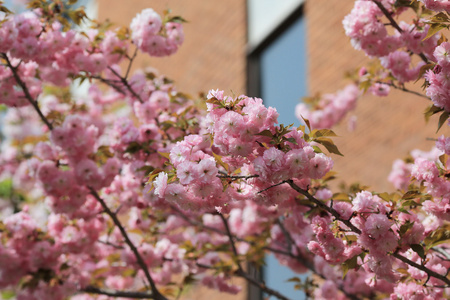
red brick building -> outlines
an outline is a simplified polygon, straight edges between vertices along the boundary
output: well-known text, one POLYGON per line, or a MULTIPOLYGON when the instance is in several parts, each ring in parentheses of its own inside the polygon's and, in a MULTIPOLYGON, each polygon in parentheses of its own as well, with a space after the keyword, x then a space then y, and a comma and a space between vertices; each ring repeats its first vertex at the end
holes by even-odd
MULTIPOLYGON (((262 72, 260 63, 255 64, 251 62, 260 59, 260 52, 267 48, 293 24, 301 18, 307 23, 303 38, 306 50, 306 80, 308 93, 312 95, 318 92, 333 92, 345 86, 349 82, 344 80, 344 73, 361 66, 369 61, 364 54, 353 49, 344 33, 341 23, 344 16, 349 13, 353 6, 353 1, 333 0, 307 0, 303 6, 295 6, 291 14, 287 14, 261 39, 253 45, 248 44, 247 0, 212 1, 198 0, 183 1, 169 0, 150 1, 146 0, 98 0, 98 12, 100 21, 108 18, 118 25, 128 25, 135 14, 145 8, 151 7, 161 14, 165 9, 171 8, 173 14, 182 16, 190 22, 185 25, 185 42, 178 53, 168 58, 157 58, 139 57, 135 65, 136 68, 151 66, 175 80, 179 90, 195 95, 200 92, 218 88, 237 95, 244 93, 254 96, 259 96, 262 88, 258 72, 262 72)), ((413 149, 429 150, 434 144, 426 138, 435 137, 436 123, 434 118, 426 125, 422 113, 429 103, 422 98, 393 90, 387 98, 379 98, 368 95, 361 98, 354 113, 358 120, 356 130, 352 132, 347 131, 345 119, 335 130, 339 137, 334 140, 345 157, 336 157, 334 170, 338 172, 340 179, 348 183, 358 181, 378 191, 392 190, 393 188, 386 180, 394 159, 404 157, 413 149)), ((220 299, 213 292, 202 289, 186 297, 186 299, 220 299)), ((225 295, 221 299, 245 299, 245 293, 238 297, 225 295)), ((293 1, 298 4, 304 1, 293 1)))

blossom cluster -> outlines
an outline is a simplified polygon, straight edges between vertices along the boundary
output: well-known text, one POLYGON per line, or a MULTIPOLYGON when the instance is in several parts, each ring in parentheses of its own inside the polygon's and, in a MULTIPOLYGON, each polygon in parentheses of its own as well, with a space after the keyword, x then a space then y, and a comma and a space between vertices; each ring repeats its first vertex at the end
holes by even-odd
POLYGON ((438 11, 443 11, 450 12, 450 5, 449 1, 445 0, 419 0, 424 3, 425 7, 431 10, 438 11))
MULTIPOLYGON (((180 294, 192 280, 223 292, 237 293, 242 289, 231 281, 234 275, 249 278, 241 264, 245 259, 260 266, 265 252, 273 252, 280 262, 298 273, 313 271, 324 280, 313 293, 319 299, 341 299, 359 297, 372 298, 381 293, 394 299, 416 295, 443 300, 449 293, 443 288, 450 265, 445 247, 432 249, 430 245, 441 243, 448 224, 450 191, 446 158, 442 153, 414 153, 414 163, 399 163, 391 178, 403 192, 377 194, 360 187, 334 195, 327 182, 333 178, 333 161, 323 150, 339 153, 331 139, 335 132, 319 129, 337 124, 353 107, 360 92, 354 84, 333 95, 326 95, 317 102, 317 111, 310 112, 300 106, 297 110, 310 122, 309 131, 278 125, 276 109, 264 106, 262 99, 245 96, 232 97, 219 90, 211 90, 200 105, 189 96, 177 91, 172 81, 151 71, 130 73, 135 55, 128 55, 130 42, 140 51, 156 56, 173 54, 184 39, 179 18, 161 17, 151 9, 144 10, 131 22, 131 37, 119 30, 105 31, 101 25, 83 34, 73 29, 66 30, 42 9, 6 18, 0 26, 0 52, 2 67, 0 71, 1 103, 10 107, 2 121, 5 129, 0 155, 0 187, 7 186, 9 194, 0 200, 0 288, 11 290, 19 299, 103 299, 111 292, 143 291, 145 297, 161 300, 172 293, 167 287, 175 287, 180 294), (90 81, 87 93, 81 96, 71 93, 68 87, 75 80, 90 81), (118 63, 125 61, 129 64, 123 73, 118 63)), ((436 37, 425 44, 420 42, 429 28, 399 24, 404 31, 389 35, 380 19, 383 13, 373 1, 356 1, 355 8, 343 23, 354 44, 373 56, 380 57, 382 64, 401 83, 415 79, 420 65, 409 69, 412 54, 423 54, 438 66, 425 76, 437 76, 445 66, 446 42, 436 48, 436 37)), ((440 137, 436 147, 449 155, 449 138, 440 137)), ((392 9, 394 0, 377 1, 392 13, 401 13, 392 9)))
POLYGON ((180 23, 172 22, 163 22, 159 14, 157 14, 152 8, 146 8, 132 20, 130 27, 132 33, 131 37, 133 42, 141 51, 150 55, 160 57, 170 55, 176 52, 184 40, 184 35, 182 26, 180 23))
POLYGON ((296 116, 300 119, 305 118, 309 120, 311 127, 315 129, 326 128, 332 128, 342 120, 347 114, 347 113, 355 108, 357 100, 360 94, 358 87, 353 84, 349 84, 344 89, 339 91, 334 94, 324 94, 311 109, 307 104, 301 103, 296 106, 296 116))
POLYGON ((449 54, 450 46, 450 42, 444 42, 435 49, 434 53, 437 63, 433 70, 428 70, 425 75, 425 79, 426 79, 429 85, 426 90, 426 94, 430 97, 434 105, 447 111, 450 111, 449 87, 448 77, 450 64, 449 54))

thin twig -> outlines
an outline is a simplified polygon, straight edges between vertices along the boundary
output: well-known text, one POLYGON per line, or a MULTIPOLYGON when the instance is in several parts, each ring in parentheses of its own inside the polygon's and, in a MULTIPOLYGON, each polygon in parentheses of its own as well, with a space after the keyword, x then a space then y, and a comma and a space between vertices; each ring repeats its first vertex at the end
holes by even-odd
POLYGON ((222 220, 226 231, 226 235, 227 235, 230 241, 230 242, 234 256, 234 259, 233 259, 236 263, 238 267, 238 270, 243 270, 239 260, 239 257, 236 246, 235 245, 234 238, 229 227, 227 219, 222 215, 224 214, 219 214, 219 215, 222 220))
POLYGON ((30 93, 25 82, 21 79, 17 71, 18 68, 20 64, 16 66, 13 66, 6 53, 1 53, 1 55, 5 60, 7 64, 8 67, 10 68, 17 83, 22 89, 28 102, 33 106, 41 119, 46 125, 49 129, 49 130, 53 130, 53 126, 47 119, 43 114, 39 107, 37 100, 33 99, 33 98, 30 93))
POLYGON ((450 253, 448 252, 444 249, 440 247, 432 247, 431 249, 434 251, 439 253, 444 256, 446 260, 450 260, 450 253))
MULTIPOLYGON (((382 3, 376 0, 372 0, 378 7, 386 17, 389 21, 392 26, 400 33, 404 32, 403 31, 398 24, 393 18, 390 12, 384 7, 382 3)), ((429 63, 428 59, 426 57, 423 53, 419 53, 420 58, 426 63, 429 63)))
POLYGON ((124 249, 124 247, 123 246, 114 244, 107 241, 97 240, 97 242, 102 244, 110 246, 116 249, 124 249))
POLYGON ((155 300, 167 300, 167 298, 161 294, 158 290, 154 281, 151 276, 147 266, 145 262, 136 247, 130 239, 125 229, 118 218, 116 214, 114 214, 106 204, 103 199, 99 196, 96 190, 91 187, 89 187, 91 193, 101 205, 104 210, 110 217, 113 221, 116 226, 120 231, 123 238, 124 238, 125 242, 133 252, 138 264, 144 273, 150 285, 155 300))
POLYGON ((236 275, 245 279, 251 284, 259 288, 263 291, 282 300, 291 300, 279 292, 268 287, 267 287, 265 283, 260 282, 249 275, 245 272, 241 270, 242 271, 237 270, 236 275))
MULTIPOLYGON (((323 279, 326 279, 325 276, 317 272, 313 262, 305 257, 301 253, 298 249, 298 254, 294 254, 290 251, 288 252, 268 246, 265 246, 261 249, 274 253, 286 256, 291 258, 297 261, 303 265, 317 275, 323 279)), ((177 214, 187 222, 194 226, 198 226, 202 229, 208 230, 223 235, 227 235, 226 233, 219 229, 205 225, 202 223, 194 220, 185 215, 182 211, 173 206, 170 207, 177 212, 177 214)), ((346 292, 342 286, 337 286, 349 299, 356 300, 361 299, 354 295, 346 292)), ((256 246, 254 242, 250 241, 234 236, 234 240, 246 243, 252 246, 256 246)), ((260 284, 261 285, 266 286, 261 283, 256 284, 249 282, 258 287, 261 288, 260 284)), ((206 266, 196 263, 200 267, 204 267, 206 266)), ((235 274, 236 276, 240 276, 240 274, 235 274)), ((269 293, 271 291, 266 291, 269 293)), ((292 237, 289 238, 292 239, 292 237)))
POLYGON ((120 79, 122 83, 126 86, 129 92, 137 99, 142 103, 144 102, 140 96, 135 92, 125 77, 123 77, 118 73, 111 67, 108 67, 109 70, 120 79))
POLYGON ((431 100, 432 99, 427 96, 418 92, 411 90, 408 89, 403 86, 398 86, 393 83, 389 83, 380 81, 377 81, 377 83, 384 84, 386 84, 396 89, 403 91, 407 93, 413 94, 420 97, 424 98, 431 101, 431 100))
POLYGON ((269 186, 269 187, 262 190, 257 193, 258 194, 262 193, 270 189, 283 184, 286 183, 287 183, 287 181, 284 181, 280 182, 271 186, 269 186))
POLYGON ((246 179, 256 178, 260 176, 256 174, 254 175, 228 175, 218 174, 220 175, 216 175, 216 177, 221 178, 227 178, 235 180, 240 179, 246 179))
MULTIPOLYGON (((336 210, 328 206, 319 200, 314 197, 306 191, 295 185, 291 179, 286 182, 295 190, 301 194, 305 196, 311 201, 315 203, 320 207, 327 211, 335 217, 335 219, 342 222, 354 232, 360 235, 362 231, 355 226, 348 220, 343 219, 336 210)), ((392 255, 403 262, 420 270, 423 271, 430 276, 437 278, 445 283, 450 287, 450 279, 422 265, 418 264, 413 261, 396 252, 392 255)))
POLYGON ((143 293, 144 292, 126 291, 119 291, 106 289, 102 289, 92 286, 88 286, 84 288, 79 291, 82 292, 93 294, 104 295, 111 297, 120 297, 136 299, 157 299, 153 294, 143 293))
MULTIPOLYGON (((118 92, 123 95, 127 95, 126 94, 120 87, 113 83, 115 81, 107 79, 106 79, 100 76, 91 76, 91 77, 100 81, 111 87, 118 92)), ((120 82, 121 84, 121 81, 117 81, 120 82)))
POLYGON ((132 57, 130 59, 129 57, 129 62, 124 78, 126 81, 128 77, 131 69, 132 64, 137 55, 138 51, 138 48, 136 47, 132 57))

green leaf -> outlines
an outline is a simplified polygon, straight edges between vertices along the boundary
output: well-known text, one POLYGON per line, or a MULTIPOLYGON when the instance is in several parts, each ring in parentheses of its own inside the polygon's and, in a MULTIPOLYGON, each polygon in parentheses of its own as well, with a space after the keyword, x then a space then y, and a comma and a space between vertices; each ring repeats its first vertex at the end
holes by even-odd
POLYGON ((415 83, 419 81, 421 78, 422 80, 423 75, 425 74, 427 70, 430 70, 434 68, 435 66, 435 64, 433 63, 429 63, 424 65, 420 68, 419 73, 415 82, 415 83))
POLYGON ((128 146, 125 151, 126 152, 133 154, 137 152, 142 149, 142 145, 137 142, 131 142, 128 146))
POLYGON ((214 157, 219 165, 221 165, 228 173, 229 169, 229 165, 223 162, 220 155, 218 155, 213 152, 212 152, 214 157))
POLYGON ((365 80, 363 80, 359 82, 359 88, 361 91, 362 89, 364 93, 370 88, 372 84, 371 80, 367 79, 365 80))
POLYGON ((170 160, 170 153, 160 152, 158 150, 158 154, 167 159, 170 160))
POLYGON ((311 128, 309 120, 305 118, 302 116, 301 117, 305 123, 310 132, 311 132, 311 128))
POLYGON ((12 194, 13 190, 12 180, 10 179, 6 179, 0 182, 0 198, 10 198, 12 194))
POLYGON ((270 130, 263 130, 263 131, 255 135, 267 136, 265 137, 273 138, 273 135, 270 130))
POLYGON ((430 117, 435 114, 439 113, 439 112, 443 111, 443 109, 435 106, 433 104, 426 109, 424 113, 426 122, 428 122, 430 117))
POLYGON ((402 203, 402 207, 413 207, 422 206, 422 204, 417 202, 413 200, 408 200, 402 203))
POLYGON ((0 7, 0 11, 6 14, 12 14, 12 12, 6 7, 2 5, 0 7))
POLYGON ((419 198, 421 195, 421 193, 417 191, 409 191, 405 193, 402 198, 403 200, 407 200, 419 198))
POLYGON ((345 261, 342 265, 343 275, 343 279, 344 279, 347 273, 350 269, 354 269, 358 267, 357 261, 358 255, 355 255, 355 256, 345 261))
POLYGON ((110 158, 114 157, 114 155, 110 150, 109 146, 103 145, 98 148, 97 153, 104 156, 108 158, 110 158))
POLYGON ((450 239, 450 224, 446 224, 431 233, 425 238, 424 242, 428 249, 429 249, 440 244, 448 242, 450 239))
POLYGON ((418 254, 422 259, 425 259, 425 252, 423 247, 419 244, 411 244, 410 246, 412 250, 418 254))
POLYGON ((144 171, 144 173, 148 174, 152 172, 153 172, 154 168, 154 167, 146 165, 144 166, 143 166, 139 168, 136 170, 137 172, 144 171))
POLYGON ((206 103, 208 103, 217 105, 221 106, 221 103, 217 98, 213 97, 211 98, 206 100, 206 103))
POLYGON ((322 137, 320 137, 313 140, 318 143, 319 143, 325 147, 330 153, 336 154, 342 156, 344 155, 339 151, 337 147, 331 139, 322 137))
POLYGON ((0 298, 4 300, 7 300, 15 298, 16 294, 13 291, 9 290, 5 290, 7 291, 3 291, 1 292, 1 296, 0 298))
POLYGON ((449 22, 449 18, 448 15, 443 12, 441 12, 430 18, 431 22, 438 23, 442 23, 449 22))
POLYGON ((180 16, 175 16, 170 18, 166 21, 168 22, 181 23, 179 24, 183 23, 187 23, 189 22, 180 16))
POLYGON ((350 199, 348 195, 349 194, 343 193, 335 193, 334 195, 333 193, 332 199, 335 201, 349 201, 350 199))
POLYGON ((446 164, 446 163, 449 157, 448 156, 448 155, 444 153, 444 155, 443 153, 440 157, 439 155, 439 160, 445 168, 446 164))
POLYGON ((415 222, 406 221, 405 223, 401 225, 399 230, 400 236, 404 235, 407 231, 413 227, 414 223, 415 222))
POLYGON ((445 111, 441 114, 441 115, 439 119, 438 126, 438 128, 436 132, 436 134, 447 120, 449 117, 449 113, 445 111))
POLYGON ((385 192, 377 194, 376 195, 378 196, 383 200, 387 202, 390 202, 391 200, 391 198, 389 194, 385 192))
POLYGON ((328 129, 321 129, 317 130, 318 129, 311 131, 310 135, 313 137, 322 137, 331 136, 335 137, 337 136, 332 130, 328 129))
POLYGON ((149 175, 149 180, 148 178, 147 184, 151 184, 156 177, 157 177, 159 173, 163 172, 165 170, 159 169, 154 169, 149 175))
POLYGON ((299 145, 298 144, 295 139, 296 138, 294 138, 290 137, 292 138, 288 138, 285 140, 295 145, 299 145))
POLYGON ((430 27, 426 36, 422 41, 424 41, 431 37, 435 34, 439 32, 441 30, 448 27, 447 26, 447 25, 439 23, 432 23, 430 27))
POLYGON ((403 208, 397 208, 398 211, 406 214, 411 215, 410 212, 403 208))
POLYGON ((315 153, 323 153, 323 152, 320 148, 316 146, 312 146, 314 150, 315 153))

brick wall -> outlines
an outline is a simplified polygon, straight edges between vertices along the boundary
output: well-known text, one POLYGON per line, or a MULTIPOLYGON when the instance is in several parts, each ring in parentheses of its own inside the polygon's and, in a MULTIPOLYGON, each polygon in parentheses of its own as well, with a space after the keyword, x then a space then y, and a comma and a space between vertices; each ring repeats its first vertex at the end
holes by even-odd
MULTIPOLYGON (((135 67, 154 67, 175 80, 179 90, 194 94, 214 88, 218 88, 238 94, 245 93, 246 75, 245 45, 246 41, 246 17, 245 0, 211 1, 193 0, 189 1, 161 0, 156 1, 134 0, 125 1, 115 0, 99 0, 99 20, 109 17, 115 24, 128 25, 136 13, 147 7, 151 7, 161 14, 164 9, 170 8, 174 14, 181 15, 190 22, 185 25, 186 41, 177 54, 168 58, 151 58, 140 56, 136 62, 135 67)), ((335 130, 340 137, 335 140, 344 157, 335 157, 335 170, 339 172, 340 178, 348 182, 359 181, 377 190, 392 190, 392 186, 385 180, 395 158, 402 158, 415 148, 428 150, 433 146, 433 142, 427 141, 426 137, 435 137, 436 122, 424 123, 422 113, 428 104, 426 100, 394 90, 388 98, 379 98, 367 95, 359 100, 357 109, 353 113, 358 119, 356 131, 350 132, 346 129, 346 120, 335 130)), ((318 92, 332 92, 344 87, 347 82, 343 78, 345 71, 352 70, 368 62, 363 53, 353 49, 344 33, 341 22, 343 18, 353 7, 353 0, 307 0, 306 5, 309 88, 312 95, 318 92)), ((182 299, 245 299, 245 292, 238 297, 224 294, 219 296, 217 292, 204 288, 198 289, 194 288, 188 291, 182 299)))
POLYGON ((206 92, 210 89, 220 88, 227 92, 233 91, 237 95, 245 93, 246 71, 245 57, 246 34, 246 17, 245 0, 209 1, 192 0, 188 1, 164 0, 153 1, 143 0, 99 0, 99 19, 103 20, 107 18, 117 24, 128 26, 132 18, 143 9, 150 7, 162 15, 163 11, 170 8, 174 15, 180 15, 190 22, 184 25, 185 35, 185 42, 176 54, 167 58, 152 58, 142 55, 137 60, 135 65, 140 68, 149 66, 157 68, 160 72, 175 80, 178 90, 196 95, 200 92, 206 92))
MULTIPOLYGON (((429 150, 435 143, 431 141, 427 141, 427 137, 436 137, 436 119, 430 120, 429 124, 425 124, 422 113, 430 102, 420 97, 395 91, 385 98, 374 97, 368 94, 361 98, 354 113, 357 117, 357 129, 353 132, 348 132, 346 124, 346 120, 339 126, 335 130, 340 137, 334 140, 345 157, 335 157, 335 170, 339 172, 340 177, 348 182, 358 181, 368 185, 377 190, 393 190, 392 186, 386 179, 391 169, 392 163, 396 158, 403 158, 413 149, 429 150)), ((333 92, 345 86, 349 81, 343 80, 344 72, 363 65, 369 61, 362 52, 354 50, 344 32, 341 22, 344 16, 351 11, 354 1, 332 0, 308 0, 306 6, 308 55, 309 59, 309 81, 311 94, 318 92, 333 92)), ((448 133, 447 128, 442 128, 439 134, 448 133)), ((421 81, 415 89, 420 92, 421 81)))
MULTIPOLYGON (((184 24, 185 42, 176 54, 167 58, 151 58, 145 55, 138 56, 133 68, 155 67, 161 73, 176 81, 177 90, 196 96, 200 92, 206 92, 210 89, 222 89, 228 93, 232 91, 237 95, 245 93, 246 79, 246 16, 245 0, 210 1, 192 0, 188 1, 164 0, 151 1, 147 0, 98 0, 99 7, 98 12, 100 20, 110 19, 114 24, 129 26, 132 18, 143 9, 150 7, 162 15, 163 11, 170 8, 173 15, 180 15, 190 23, 184 24)), ((245 284, 242 280, 233 279, 233 283, 243 285, 244 292, 236 296, 219 292, 205 287, 187 287, 181 299, 188 300, 235 300, 246 299, 245 284)))

